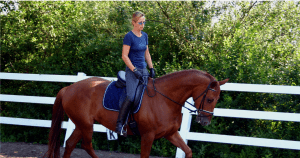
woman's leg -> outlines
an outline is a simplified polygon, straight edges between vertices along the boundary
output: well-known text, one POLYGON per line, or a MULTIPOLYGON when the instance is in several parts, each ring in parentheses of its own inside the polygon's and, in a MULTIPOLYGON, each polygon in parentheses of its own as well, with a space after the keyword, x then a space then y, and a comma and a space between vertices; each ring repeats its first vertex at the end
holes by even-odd
POLYGON ((127 95, 124 101, 121 106, 119 113, 119 115, 117 121, 116 131, 115 132, 121 135, 125 135, 126 137, 126 132, 127 131, 123 130, 123 125, 125 122, 129 112, 131 106, 134 100, 136 89, 138 85, 138 81, 132 71, 128 68, 126 68, 126 76, 125 74, 126 82, 126 91, 127 95))

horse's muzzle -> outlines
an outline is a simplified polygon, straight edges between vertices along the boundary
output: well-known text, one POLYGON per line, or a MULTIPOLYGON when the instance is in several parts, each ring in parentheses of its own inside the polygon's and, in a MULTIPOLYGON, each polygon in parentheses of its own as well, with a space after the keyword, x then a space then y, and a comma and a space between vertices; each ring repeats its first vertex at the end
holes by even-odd
POLYGON ((210 124, 211 122, 208 117, 200 113, 201 114, 197 115, 196 120, 196 122, 200 123, 202 126, 205 126, 210 124))

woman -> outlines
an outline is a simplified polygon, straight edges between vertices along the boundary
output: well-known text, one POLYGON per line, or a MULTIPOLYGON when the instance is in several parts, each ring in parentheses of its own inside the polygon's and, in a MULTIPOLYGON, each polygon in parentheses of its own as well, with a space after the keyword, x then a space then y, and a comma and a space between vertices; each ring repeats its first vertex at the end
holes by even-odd
POLYGON ((148 47, 148 35, 142 31, 145 25, 145 15, 141 12, 137 11, 133 13, 132 20, 133 29, 125 35, 123 42, 122 58, 126 65, 126 88, 127 96, 121 107, 118 118, 117 123, 116 129, 116 133, 123 135, 126 131, 123 130, 123 124, 124 124, 129 111, 134 99, 135 94, 139 81, 143 81, 146 85, 147 83, 149 74, 146 68, 147 64, 145 63, 147 62, 150 69, 150 77, 153 78, 155 77, 155 73, 152 62, 148 47))

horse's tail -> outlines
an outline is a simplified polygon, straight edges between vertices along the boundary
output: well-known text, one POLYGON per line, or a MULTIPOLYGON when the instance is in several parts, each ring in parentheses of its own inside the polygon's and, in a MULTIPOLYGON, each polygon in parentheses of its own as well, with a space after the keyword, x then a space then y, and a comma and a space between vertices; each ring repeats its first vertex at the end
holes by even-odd
POLYGON ((64 118, 64 110, 62 104, 62 100, 63 94, 65 90, 63 89, 57 94, 56 99, 53 107, 52 118, 52 122, 48 140, 49 140, 48 145, 48 150, 44 156, 42 157, 45 158, 59 158, 60 156, 60 143, 61 125, 64 118))

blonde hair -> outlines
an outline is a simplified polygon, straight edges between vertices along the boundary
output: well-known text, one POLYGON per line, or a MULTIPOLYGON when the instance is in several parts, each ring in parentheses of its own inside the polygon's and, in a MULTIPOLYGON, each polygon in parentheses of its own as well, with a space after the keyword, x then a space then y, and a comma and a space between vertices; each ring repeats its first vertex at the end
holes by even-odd
MULTIPOLYGON (((145 14, 139 11, 137 11, 133 13, 132 17, 132 21, 137 22, 139 18, 146 16, 145 15, 145 14)), ((133 25, 133 24, 132 23, 132 25, 133 25)))

